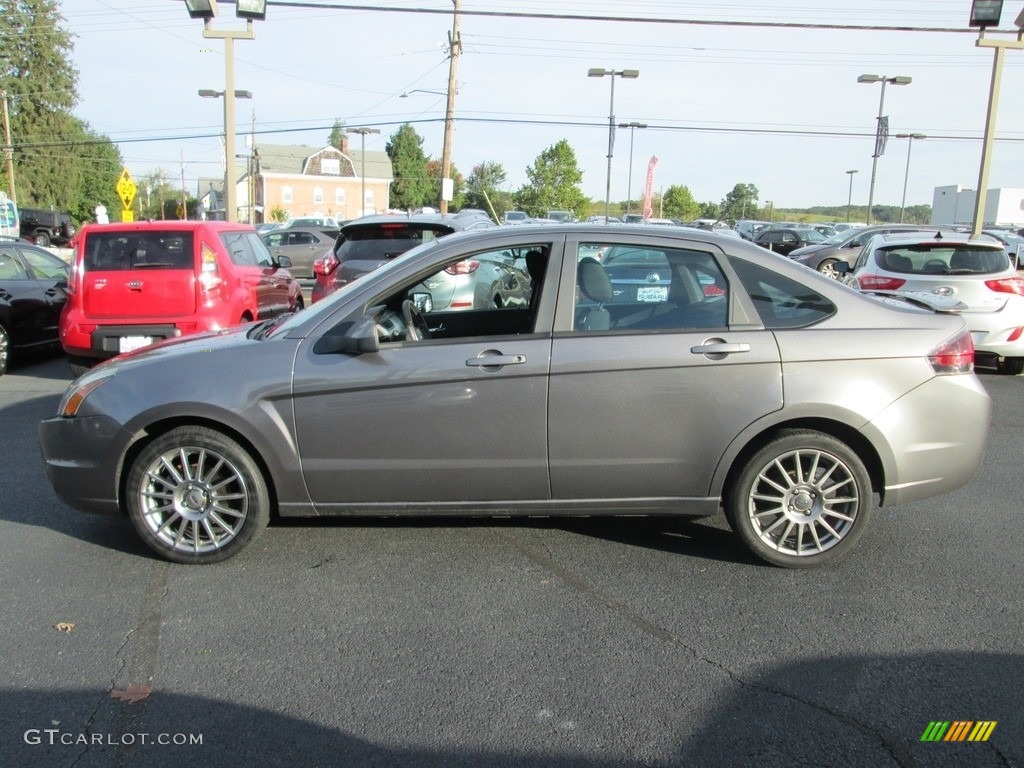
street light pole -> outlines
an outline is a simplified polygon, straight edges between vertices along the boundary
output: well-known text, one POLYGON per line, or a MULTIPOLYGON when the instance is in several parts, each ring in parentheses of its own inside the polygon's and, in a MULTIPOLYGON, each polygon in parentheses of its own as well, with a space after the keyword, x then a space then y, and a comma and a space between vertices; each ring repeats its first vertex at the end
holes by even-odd
POLYGON ((986 120, 972 228, 972 237, 979 237, 984 225, 984 217, 987 199, 991 153, 994 136, 1004 55, 1007 49, 1024 50, 1024 10, 1019 14, 1015 21, 1018 30, 1016 40, 985 38, 985 27, 990 26, 998 26, 1003 3, 983 3, 973 0, 970 25, 979 27, 979 36, 976 42, 976 47, 988 47, 994 50, 993 66, 990 85, 986 120))
POLYGON ((606 185, 606 208, 605 212, 606 222, 610 216, 610 198, 611 172, 614 143, 615 120, 614 113, 614 85, 616 77, 635 79, 639 76, 639 70, 632 69, 626 70, 620 70, 597 68, 592 68, 588 70, 588 77, 599 77, 610 76, 611 80, 610 96, 609 127, 607 162, 606 185))
MULTIPOLYGON (((630 130, 630 148, 628 172, 627 197, 627 213, 631 213, 631 181, 633 157, 633 149, 635 128, 639 128, 643 129, 647 127, 647 124, 636 122, 619 123, 617 127, 624 128, 628 127, 630 130)), ((607 214, 605 223, 608 223, 607 214)))
POLYGON ((361 127, 359 128, 346 129, 346 133, 352 133, 361 135, 361 169, 360 173, 361 179, 361 201, 359 217, 364 216, 366 212, 365 183, 365 136, 368 134, 380 134, 380 129, 361 127))
POLYGON ((235 150, 235 109, 234 100, 236 93, 234 86, 234 39, 254 39, 253 19, 262 20, 266 14, 266 0, 244 0, 235 3, 236 16, 246 20, 246 30, 216 30, 211 27, 211 21, 217 14, 217 0, 185 0, 186 8, 191 18, 202 18, 204 24, 203 37, 207 39, 223 39, 225 46, 225 87, 222 93, 224 98, 225 160, 225 221, 237 222, 235 150))
POLYGON ((905 175, 901 205, 900 223, 904 223, 904 217, 906 197, 909 174, 910 160, 913 141, 927 138, 926 134, 916 133, 898 133, 895 138, 908 138, 908 146, 905 175))
POLYGON ((865 74, 858 77, 857 83, 872 83, 881 82, 881 89, 878 114, 876 125, 876 141, 873 155, 867 215, 867 224, 872 224, 872 211, 878 158, 884 153, 885 136, 883 132, 884 117, 883 113, 884 105, 885 88, 887 84, 902 85, 909 85, 913 78, 905 76, 881 76, 870 74, 865 74))
POLYGON ((857 173, 858 169, 846 170, 846 172, 849 176, 849 189, 847 211, 847 223, 849 223, 851 218, 852 192, 853 175, 857 173))

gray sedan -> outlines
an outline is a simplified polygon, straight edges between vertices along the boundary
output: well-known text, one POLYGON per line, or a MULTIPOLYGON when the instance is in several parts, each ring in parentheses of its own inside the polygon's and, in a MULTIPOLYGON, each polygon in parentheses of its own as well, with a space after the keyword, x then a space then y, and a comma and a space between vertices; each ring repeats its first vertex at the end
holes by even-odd
POLYGON ((286 229, 274 229, 260 236, 275 257, 288 256, 292 263, 290 270, 295 278, 313 278, 313 263, 324 256, 334 248, 340 229, 322 228, 290 228, 286 229))
POLYGON ((457 233, 419 246, 292 317, 162 343, 97 366, 71 384, 55 415, 40 424, 40 442, 49 478, 60 498, 78 510, 126 516, 151 549, 173 562, 209 564, 234 555, 260 535, 272 516, 435 515, 713 515, 721 508, 742 542, 761 559, 780 566, 809 567, 831 562, 853 548, 868 523, 876 499, 884 506, 927 498, 963 486, 980 466, 991 402, 974 374, 971 336, 959 315, 936 314, 893 299, 877 300, 739 239, 673 227, 559 224, 457 233), (508 252, 531 254, 522 302, 451 310, 421 295, 433 276, 463 261, 508 252), (659 253, 659 281, 667 290, 618 301, 602 263, 584 255, 617 249, 659 253))

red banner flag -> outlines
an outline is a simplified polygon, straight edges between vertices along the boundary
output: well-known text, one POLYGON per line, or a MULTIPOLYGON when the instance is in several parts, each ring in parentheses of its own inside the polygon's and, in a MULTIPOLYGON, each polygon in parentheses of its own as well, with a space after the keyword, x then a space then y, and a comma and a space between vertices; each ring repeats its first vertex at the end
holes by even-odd
POLYGON ((643 219, 651 218, 653 213, 652 204, 652 193, 654 170, 659 161, 656 156, 652 156, 649 162, 643 201, 643 219))

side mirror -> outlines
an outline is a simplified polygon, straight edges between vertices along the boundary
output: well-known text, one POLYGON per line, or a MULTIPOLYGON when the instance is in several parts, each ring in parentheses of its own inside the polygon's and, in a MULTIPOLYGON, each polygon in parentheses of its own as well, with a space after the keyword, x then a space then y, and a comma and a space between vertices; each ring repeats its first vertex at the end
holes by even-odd
POLYGON ((314 345, 313 354, 354 354, 373 353, 379 351, 379 341, 377 333, 377 326, 373 318, 365 316, 351 323, 342 323, 327 331, 314 345))
POLYGON ((288 269, 292 266, 292 262, 289 256, 283 255, 278 255, 274 254, 274 263, 275 267, 288 269))
POLYGON ((837 273, 845 275, 849 273, 851 269, 849 262, 845 261, 838 261, 832 264, 832 269, 837 273))

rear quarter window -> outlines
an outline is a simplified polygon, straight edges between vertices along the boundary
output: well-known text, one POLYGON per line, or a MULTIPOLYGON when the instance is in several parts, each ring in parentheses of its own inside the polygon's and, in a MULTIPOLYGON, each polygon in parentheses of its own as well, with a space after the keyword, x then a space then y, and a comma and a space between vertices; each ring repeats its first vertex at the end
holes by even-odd
POLYGON ((892 272, 908 274, 991 274, 1004 271, 1009 267, 1008 257, 1004 249, 982 248, 949 244, 938 247, 934 246, 909 246, 881 249, 876 254, 876 262, 880 268, 892 272))
POLYGON ((770 329, 798 328, 812 325, 834 314, 837 310, 833 303, 807 286, 762 266, 741 259, 731 258, 730 262, 751 299, 765 328, 770 329))
POLYGON ((87 237, 84 246, 83 268, 87 271, 117 271, 141 269, 156 270, 192 269, 194 264, 193 233, 176 231, 172 232, 149 231, 145 232, 93 232, 87 237))

